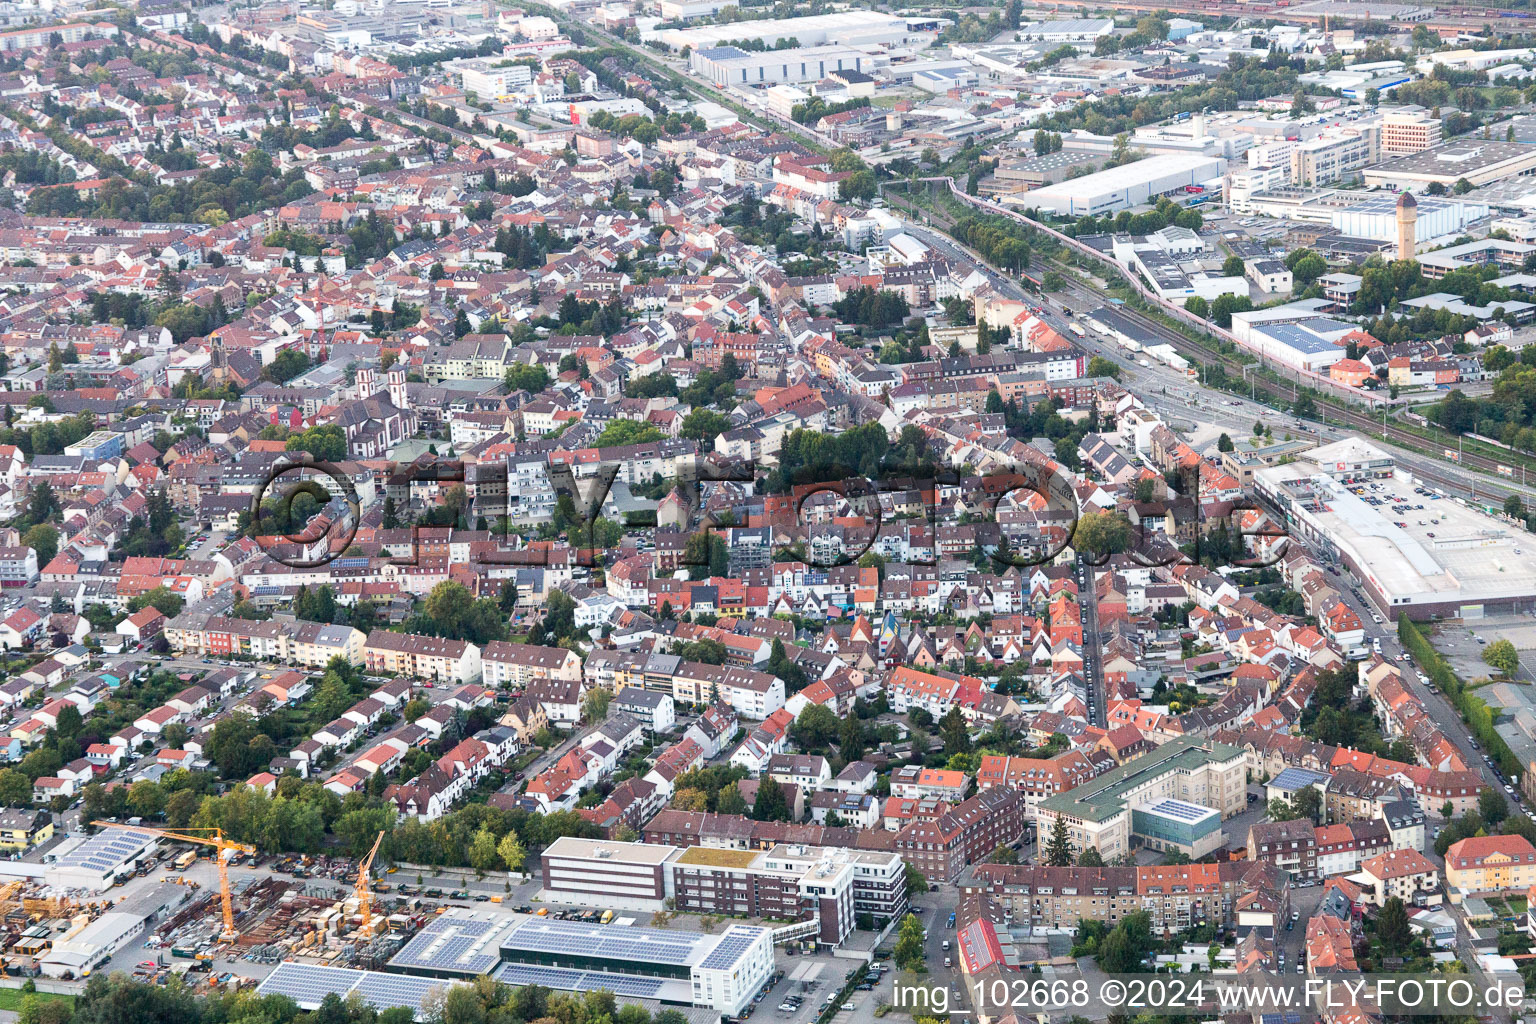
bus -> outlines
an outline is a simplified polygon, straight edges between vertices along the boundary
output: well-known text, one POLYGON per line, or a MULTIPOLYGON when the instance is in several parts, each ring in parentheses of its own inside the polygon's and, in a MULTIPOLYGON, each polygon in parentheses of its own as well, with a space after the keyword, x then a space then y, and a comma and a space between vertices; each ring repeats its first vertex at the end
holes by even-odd
POLYGON ((184 870, 192 865, 195 861, 197 856, 196 851, 192 850, 188 850, 177 857, 173 863, 175 868, 179 870, 184 870))

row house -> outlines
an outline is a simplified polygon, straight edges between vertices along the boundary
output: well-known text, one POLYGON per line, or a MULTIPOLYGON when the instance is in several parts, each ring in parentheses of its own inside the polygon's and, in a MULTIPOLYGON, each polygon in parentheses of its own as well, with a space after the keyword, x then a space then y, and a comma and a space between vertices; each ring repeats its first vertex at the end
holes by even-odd
POLYGON ((363 649, 364 667, 371 673, 465 683, 479 679, 482 673, 480 647, 465 641, 378 630, 368 633, 363 649))
POLYGON ((582 660, 576 652, 564 648, 496 641, 486 645, 481 654, 482 682, 488 687, 522 689, 535 680, 559 679, 578 682, 582 677, 582 660))
POLYGON ((179 654, 224 658, 236 656, 294 664, 322 670, 333 657, 340 657, 352 665, 363 665, 364 633, 349 626, 303 622, 259 621, 184 612, 166 623, 163 632, 170 647, 179 654))

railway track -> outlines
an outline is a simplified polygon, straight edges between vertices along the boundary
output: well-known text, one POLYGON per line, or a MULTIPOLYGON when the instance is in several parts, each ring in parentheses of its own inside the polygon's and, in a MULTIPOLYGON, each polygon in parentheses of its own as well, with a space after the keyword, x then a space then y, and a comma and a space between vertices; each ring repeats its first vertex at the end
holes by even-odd
MULTIPOLYGON (((1172 346, 1178 353, 1198 365, 1219 365, 1227 376, 1248 381, 1253 395, 1262 394, 1274 409, 1289 407, 1292 400, 1282 383, 1252 372, 1259 365, 1244 361, 1239 354, 1224 354, 1195 342, 1180 331, 1128 305, 1117 306, 1118 312, 1172 346)), ((1429 439, 1364 411, 1324 404, 1325 416, 1335 425, 1348 427, 1364 435, 1376 437, 1418 453, 1423 449, 1452 444, 1455 438, 1429 439)), ((1529 496, 1527 489, 1499 480, 1500 468, 1507 464, 1475 453, 1463 452, 1451 463, 1465 470, 1481 470, 1493 475, 1492 479, 1471 481, 1502 497, 1509 492, 1529 496)), ((1075 269, 1057 260, 1044 260, 1048 267, 1062 273, 1069 292, 1085 302, 1105 302, 1110 298, 1077 281, 1075 269)), ((947 230, 956 220, 944 211, 916 207, 907 195, 886 192, 888 200, 911 209, 919 209, 932 223, 947 230)), ((1422 465, 1414 470, 1425 478, 1460 490, 1468 487, 1469 479, 1422 465)), ((1419 457, 1450 462, 1430 452, 1419 457)), ((1030 228, 1040 228, 1034 222, 1021 218, 1030 228)), ((983 207, 983 212, 994 212, 994 208, 983 207)))

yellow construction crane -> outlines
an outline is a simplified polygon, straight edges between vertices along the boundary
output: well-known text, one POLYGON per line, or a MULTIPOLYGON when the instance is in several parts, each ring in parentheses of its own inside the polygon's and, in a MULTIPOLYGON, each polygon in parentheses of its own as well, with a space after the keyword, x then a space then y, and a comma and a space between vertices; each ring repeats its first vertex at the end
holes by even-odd
POLYGON ((371 866, 385 832, 381 830, 368 854, 360 863, 355 892, 361 919, 359 930, 362 935, 372 936, 371 885, 371 866))
POLYGON ((220 828, 205 828, 165 829, 145 826, 129 825, 106 821, 94 821, 94 825, 107 828, 114 828, 167 839, 213 846, 216 848, 215 859, 218 866, 224 928, 221 939, 231 941, 239 937, 234 925, 234 917, 228 871, 227 854, 238 852, 253 855, 257 852, 253 846, 225 839, 220 828))

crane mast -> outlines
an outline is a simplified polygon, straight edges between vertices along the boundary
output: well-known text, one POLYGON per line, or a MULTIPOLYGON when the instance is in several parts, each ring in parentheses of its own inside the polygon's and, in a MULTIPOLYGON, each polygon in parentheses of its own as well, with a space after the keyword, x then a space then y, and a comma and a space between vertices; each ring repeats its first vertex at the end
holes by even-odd
POLYGON ((219 828, 205 828, 165 829, 98 820, 91 823, 96 826, 118 829, 173 840, 215 846, 215 858, 219 875, 223 929, 220 938, 229 942, 239 937, 235 927, 231 892, 228 870, 227 855, 237 852, 252 854, 257 852, 253 846, 226 839, 219 828))

